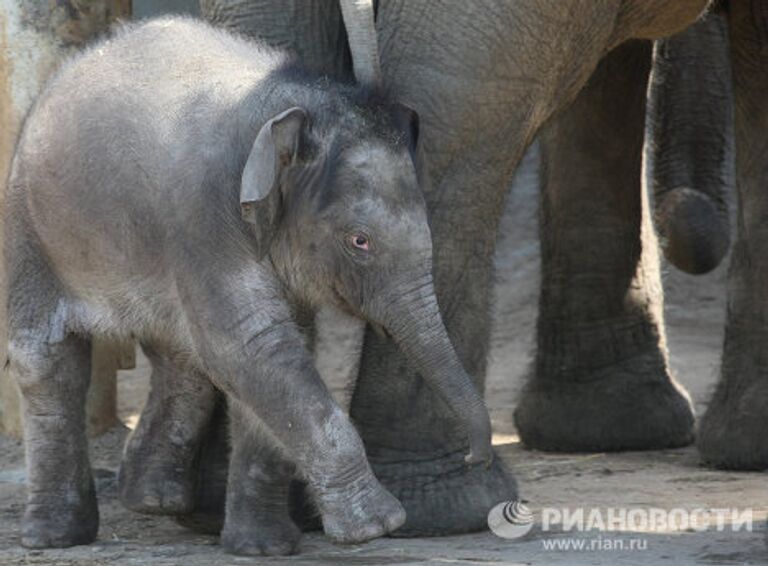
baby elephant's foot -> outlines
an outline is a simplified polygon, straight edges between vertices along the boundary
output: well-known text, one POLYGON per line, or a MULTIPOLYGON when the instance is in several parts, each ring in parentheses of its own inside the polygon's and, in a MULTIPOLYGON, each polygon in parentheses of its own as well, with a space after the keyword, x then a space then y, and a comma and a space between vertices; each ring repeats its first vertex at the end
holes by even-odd
POLYGON ((152 514, 175 515, 191 512, 194 506, 194 479, 191 471, 183 466, 175 466, 167 462, 155 464, 133 458, 125 458, 121 466, 119 476, 119 489, 121 502, 128 508, 137 512, 152 514))
POLYGON ((231 520, 228 518, 221 533, 221 543, 227 553, 238 555, 253 556, 278 556, 291 555, 296 553, 301 535, 299 528, 289 519, 271 517, 269 520, 263 519, 254 524, 231 520))
POLYGON ((92 543, 96 538, 98 530, 99 516, 95 493, 91 491, 77 503, 64 503, 64 497, 52 504, 31 503, 27 505, 22 521, 21 536, 21 544, 28 548, 61 548, 92 543))
POLYGON ((334 542, 345 544, 359 543, 380 537, 395 530, 404 524, 406 517, 405 509, 396 498, 383 488, 370 471, 362 480, 330 489, 326 488, 317 492, 317 502, 321 512, 324 531, 334 542))

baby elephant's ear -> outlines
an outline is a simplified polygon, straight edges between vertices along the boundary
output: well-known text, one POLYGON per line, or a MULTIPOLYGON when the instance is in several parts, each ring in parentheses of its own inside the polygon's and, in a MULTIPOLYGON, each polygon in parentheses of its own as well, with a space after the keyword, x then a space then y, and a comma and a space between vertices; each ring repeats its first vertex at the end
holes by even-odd
POLYGON ((270 119, 261 129, 256 138, 242 174, 240 201, 242 218, 253 225, 257 243, 257 253, 260 259, 267 253, 281 214, 281 197, 279 188, 281 173, 296 157, 301 130, 306 119, 306 113, 302 108, 293 107, 270 119))

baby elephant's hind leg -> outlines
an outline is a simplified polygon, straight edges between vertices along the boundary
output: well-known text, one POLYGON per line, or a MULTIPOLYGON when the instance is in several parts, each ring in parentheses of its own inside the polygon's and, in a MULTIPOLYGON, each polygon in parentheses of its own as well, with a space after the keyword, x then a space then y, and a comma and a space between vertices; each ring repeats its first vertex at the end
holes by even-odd
POLYGON ((143 344, 143 349, 152 365, 151 390, 137 427, 128 442, 120 469, 119 479, 120 499, 126 507, 138 512, 175 515, 190 512, 194 506, 195 478, 195 459, 205 428, 209 423, 214 406, 216 393, 206 376, 195 370, 181 367, 176 357, 143 344))
POLYGON ((91 340, 71 335, 56 335, 48 329, 42 330, 14 327, 12 322, 9 332, 9 358, 12 373, 18 381, 22 394, 24 430, 28 475, 27 482, 27 503, 22 523, 21 541, 24 546, 32 548, 61 547, 90 543, 96 538, 99 519, 95 490, 89 462, 85 423, 85 403, 91 368, 91 340))
POLYGON ((232 449, 227 487, 225 524, 221 534, 221 543, 229 553, 248 555, 289 555, 296 551, 301 534, 300 530, 291 519, 289 512, 289 491, 296 467, 284 458, 267 433, 254 428, 252 418, 243 413, 236 403, 229 403, 230 413, 232 449))

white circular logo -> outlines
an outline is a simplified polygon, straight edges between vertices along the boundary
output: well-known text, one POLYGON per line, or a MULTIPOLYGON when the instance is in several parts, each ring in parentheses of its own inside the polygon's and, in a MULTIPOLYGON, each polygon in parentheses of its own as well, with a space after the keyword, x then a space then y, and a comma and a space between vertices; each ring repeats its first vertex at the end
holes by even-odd
POLYGON ((534 516, 530 509, 525 505, 519 501, 507 501, 499 504, 492 508, 489 513, 487 521, 490 529, 494 534, 502 538, 509 539, 516 539, 524 536, 533 528, 534 522, 534 516))

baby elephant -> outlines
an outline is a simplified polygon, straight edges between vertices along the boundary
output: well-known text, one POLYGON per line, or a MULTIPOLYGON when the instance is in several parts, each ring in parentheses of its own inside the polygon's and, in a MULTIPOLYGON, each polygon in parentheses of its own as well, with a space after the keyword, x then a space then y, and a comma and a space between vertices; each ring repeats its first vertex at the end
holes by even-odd
POLYGON ((307 483, 328 535, 339 542, 361 542, 394 530, 405 521, 402 506, 373 476, 358 434, 319 378, 297 322, 298 314, 331 303, 384 328, 458 417, 470 438, 469 462, 487 462, 491 457, 489 417, 480 396, 456 357, 441 319, 432 283, 430 231, 411 155, 418 131, 415 113, 363 89, 340 85, 302 73, 285 55, 191 20, 168 18, 126 28, 66 64, 51 81, 27 118, 13 161, 7 198, 4 241, 9 297, 9 360, 22 391, 28 470, 28 499, 22 527, 22 543, 29 547, 65 546, 92 542, 98 530, 98 513, 85 436, 84 404, 90 369, 90 336, 100 334, 136 338, 191 380, 208 380, 227 394, 235 425, 223 544, 231 551, 247 553, 292 553, 299 533, 289 518, 285 494, 293 468, 307 483))

